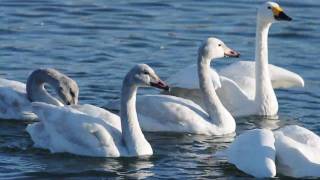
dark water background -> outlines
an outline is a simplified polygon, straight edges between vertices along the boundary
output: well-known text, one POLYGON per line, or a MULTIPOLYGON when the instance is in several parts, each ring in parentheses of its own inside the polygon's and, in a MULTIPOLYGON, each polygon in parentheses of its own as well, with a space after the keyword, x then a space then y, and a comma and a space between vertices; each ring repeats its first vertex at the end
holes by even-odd
MULTIPOLYGON (((0 73, 2 77, 26 82, 28 74, 36 68, 45 67, 56 68, 75 79, 80 84, 80 102, 103 106, 111 99, 118 98, 122 77, 136 63, 146 63, 152 66, 164 80, 179 69, 195 62, 197 48, 200 42, 209 36, 217 36, 231 47, 241 52, 243 59, 254 59, 254 39, 256 19, 256 7, 264 1, 246 0, 212 1, 206 0, 199 1, 195 0, 178 1, 160 0, 139 0, 135 1, 115 0, 106 1, 99 0, 0 0, 0 73)), ((149 177, 160 178, 217 178, 248 177, 226 162, 212 156, 216 151, 225 147, 232 141, 232 137, 214 137, 174 134, 145 133, 154 150, 154 156, 147 158, 91 158, 62 154, 51 154, 47 151, 32 148, 32 143, 25 129, 27 123, 7 121, 0 121, 0 179, 60 177, 87 178, 123 177, 130 178, 145 178, 149 177)), ((295 20, 289 23, 273 24, 269 37, 269 62, 301 74, 305 81, 305 88, 276 91, 279 102, 279 120, 267 121, 257 117, 237 118, 237 132, 267 125, 275 127, 290 123, 300 124, 320 134, 320 90, 320 61, 319 57, 320 49, 320 1, 312 0, 284 0, 280 2, 286 12, 295 20)), ((235 60, 217 62, 217 66, 228 64, 235 60)), ((155 93, 155 90, 144 90, 140 93, 155 93)))

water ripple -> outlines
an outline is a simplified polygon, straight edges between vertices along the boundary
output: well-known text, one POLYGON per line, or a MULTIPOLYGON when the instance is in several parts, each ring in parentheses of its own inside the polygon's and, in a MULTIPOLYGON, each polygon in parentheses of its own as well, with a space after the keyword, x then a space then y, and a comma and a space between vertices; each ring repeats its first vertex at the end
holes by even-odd
MULTIPOLYGON (((0 41, 0 69, 2 77, 26 82, 27 75, 35 68, 52 67, 62 71, 73 78, 80 84, 80 103, 89 103, 103 107, 109 99, 118 99, 122 80, 128 69, 137 63, 146 63, 152 66, 163 79, 180 69, 196 61, 197 50, 201 41, 209 36, 216 36, 222 39, 232 47, 240 51, 243 59, 254 59, 256 8, 260 2, 245 0, 215 1, 208 0, 168 1, 153 0, 125 1, 78 0, 80 1, 62 0, 51 1, 47 0, 2 0, 0 8, 0 41)), ((145 158, 90 158, 65 154, 52 154, 48 151, 32 148, 32 142, 25 130, 27 123, 19 123, 7 121, 0 121, 0 179, 51 178, 121 178, 136 179, 153 178, 166 179, 174 177, 178 179, 211 179, 240 178, 245 179, 249 177, 222 159, 214 158, 214 153, 227 147, 233 140, 235 135, 252 128, 266 128, 275 129, 290 124, 300 124, 320 134, 319 113, 320 96, 319 92, 320 82, 318 75, 320 63, 317 59, 320 41, 318 37, 320 27, 318 11, 320 2, 309 0, 295 2, 284 0, 280 3, 293 19, 290 23, 276 24, 270 29, 269 48, 269 56, 270 62, 298 73, 304 78, 306 87, 276 91, 280 109, 278 118, 268 119, 254 116, 237 119, 237 133, 224 137, 210 137, 185 134, 155 133, 145 133, 154 150, 154 156, 145 158)), ((236 60, 218 61, 214 65, 228 65, 236 60)), ((139 94, 158 93, 154 90, 140 90, 139 94)))

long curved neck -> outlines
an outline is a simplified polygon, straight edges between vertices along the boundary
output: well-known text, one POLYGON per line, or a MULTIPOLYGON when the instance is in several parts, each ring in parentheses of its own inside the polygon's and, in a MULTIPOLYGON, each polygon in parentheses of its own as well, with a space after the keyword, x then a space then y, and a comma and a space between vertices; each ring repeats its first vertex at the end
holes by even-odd
POLYGON ((63 106, 63 105, 60 101, 49 94, 43 85, 48 84, 55 88, 57 88, 59 83, 57 79, 51 76, 47 71, 43 70, 36 70, 29 76, 26 87, 27 91, 27 95, 30 101, 33 102, 37 101, 38 102, 43 102, 59 106, 63 106))
POLYGON ((151 147, 145 138, 142 132, 138 121, 136 109, 136 97, 137 89, 138 89, 136 85, 130 83, 130 81, 128 77, 126 77, 123 82, 121 94, 121 107, 120 112, 122 132, 122 137, 126 145, 129 155, 140 155, 142 154, 147 150, 142 148, 146 147, 146 145, 151 148, 151 147))
POLYGON ((273 89, 269 73, 268 62, 268 34, 271 23, 260 21, 258 18, 257 22, 256 35, 256 40, 255 61, 256 61, 255 66, 256 88, 255 98, 255 102, 259 104, 265 105, 267 108, 269 105, 270 100, 274 101, 275 100, 276 102, 276 97, 273 89))
POLYGON ((233 127, 229 125, 232 124, 235 128, 235 120, 225 107, 224 107, 216 93, 214 88, 212 82, 210 75, 210 69, 211 71, 210 65, 211 59, 202 56, 200 52, 199 51, 198 60, 198 72, 200 88, 202 92, 203 98, 204 103, 207 111, 213 124, 218 125, 216 126, 224 128, 229 127, 233 127))

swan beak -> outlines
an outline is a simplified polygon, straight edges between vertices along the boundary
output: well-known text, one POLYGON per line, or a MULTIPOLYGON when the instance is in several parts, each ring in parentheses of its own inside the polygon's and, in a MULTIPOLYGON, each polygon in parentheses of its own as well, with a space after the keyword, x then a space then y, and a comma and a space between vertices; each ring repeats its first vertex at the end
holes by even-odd
POLYGON ((159 79, 157 82, 150 82, 150 84, 153 88, 154 87, 165 90, 165 91, 169 91, 170 88, 169 87, 165 82, 159 79))
POLYGON ((280 7, 273 7, 272 9, 274 16, 275 19, 279 21, 283 20, 284 21, 291 21, 292 19, 292 18, 288 16, 288 15, 284 13, 283 9, 280 7))
POLYGON ((225 57, 233 57, 237 58, 240 57, 240 53, 238 53, 238 52, 231 49, 229 49, 225 51, 224 54, 225 57))

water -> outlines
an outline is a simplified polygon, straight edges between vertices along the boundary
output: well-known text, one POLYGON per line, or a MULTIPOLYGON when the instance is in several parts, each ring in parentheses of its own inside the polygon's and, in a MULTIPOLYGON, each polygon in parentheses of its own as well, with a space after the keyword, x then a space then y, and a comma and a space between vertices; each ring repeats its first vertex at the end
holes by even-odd
MULTIPOLYGON (((179 1, 141 0, 137 1, 69 0, 27 0, 0 0, 0 73, 2 77, 26 82, 26 78, 32 70, 42 67, 54 67, 74 78, 80 85, 80 103, 89 103, 104 107, 109 99, 118 99, 122 77, 136 63, 146 63, 152 66, 163 79, 187 65, 195 62, 197 47, 202 40, 212 35, 220 38, 231 47, 241 52, 243 59, 253 59, 256 7, 263 1, 237 0, 223 1, 195 0, 179 1)), ((144 178, 150 177, 163 178, 207 178, 248 177, 224 160, 212 156, 215 152, 228 146, 233 137, 210 137, 193 135, 145 133, 154 150, 154 156, 147 158, 90 158, 64 154, 51 154, 47 151, 33 148, 30 138, 25 131, 26 123, 6 121, 0 121, 0 178, 13 179, 11 178, 80 177, 100 178, 111 177, 144 178)), ((270 62, 298 73, 305 79, 305 88, 276 91, 279 102, 279 120, 263 121, 258 116, 238 119, 237 130, 238 134, 247 129, 269 125, 276 127, 286 124, 300 124, 320 134, 319 112, 320 106, 320 80, 319 75, 320 63, 318 56, 320 45, 320 28, 319 15, 320 1, 307 0, 299 1, 282 0, 280 3, 289 15, 295 18, 293 22, 272 25, 269 38, 269 58, 270 62)), ((228 64, 236 60, 228 60, 217 63, 218 66, 228 64)), ((156 90, 142 90, 141 93, 156 93, 156 90)))

